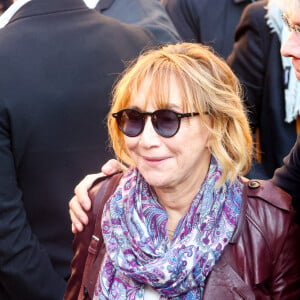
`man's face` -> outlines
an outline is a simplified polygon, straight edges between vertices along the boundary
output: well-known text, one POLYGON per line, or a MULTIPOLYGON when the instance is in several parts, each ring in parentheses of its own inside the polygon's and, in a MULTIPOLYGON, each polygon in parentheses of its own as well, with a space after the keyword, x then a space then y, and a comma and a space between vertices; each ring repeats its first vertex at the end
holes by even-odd
POLYGON ((294 67, 295 74, 298 80, 300 80, 300 7, 297 6, 292 9, 288 10, 284 15, 284 18, 286 23, 290 30, 290 33, 288 38, 282 45, 281 50, 281 54, 284 56, 293 58, 292 59, 292 63, 294 67))

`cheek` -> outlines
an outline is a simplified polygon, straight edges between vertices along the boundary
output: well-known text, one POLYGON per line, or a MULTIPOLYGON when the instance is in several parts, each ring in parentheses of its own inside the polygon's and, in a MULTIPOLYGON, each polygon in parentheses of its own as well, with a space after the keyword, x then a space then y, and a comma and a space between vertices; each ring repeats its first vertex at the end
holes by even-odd
POLYGON ((126 137, 125 135, 124 141, 127 148, 130 152, 134 151, 136 148, 138 144, 138 138, 136 137, 126 137))

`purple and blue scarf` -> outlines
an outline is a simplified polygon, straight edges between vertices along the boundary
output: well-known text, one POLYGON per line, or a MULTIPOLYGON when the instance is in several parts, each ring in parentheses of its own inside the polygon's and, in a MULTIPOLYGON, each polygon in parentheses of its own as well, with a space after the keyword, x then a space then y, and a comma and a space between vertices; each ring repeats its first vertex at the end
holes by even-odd
POLYGON ((236 227, 240 213, 242 198, 242 182, 238 179, 233 183, 226 183, 216 190, 215 185, 222 172, 213 157, 205 180, 194 199, 188 211, 178 224, 172 241, 169 240, 166 228, 168 217, 166 212, 158 201, 156 195, 137 169, 131 169, 123 177, 118 188, 107 203, 103 214, 102 229, 107 252, 104 258, 94 293, 94 299, 135 300, 143 299, 145 285, 150 285, 161 295, 160 300, 172 299, 179 300, 193 300, 202 298, 205 285, 205 280, 228 243, 236 227))

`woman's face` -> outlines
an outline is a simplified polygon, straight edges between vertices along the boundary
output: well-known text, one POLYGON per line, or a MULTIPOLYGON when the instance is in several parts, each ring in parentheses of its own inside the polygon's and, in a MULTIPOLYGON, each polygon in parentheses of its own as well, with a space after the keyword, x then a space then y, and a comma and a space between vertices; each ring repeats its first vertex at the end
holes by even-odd
MULTIPOLYGON (((135 164, 147 182, 156 189, 166 189, 179 188, 187 183, 191 179, 202 178, 206 175, 210 161, 210 152, 208 148, 209 133, 199 116, 195 116, 188 118, 182 118, 179 130, 173 137, 167 138, 160 136, 154 129, 150 117, 147 115, 144 129, 142 133, 135 137, 124 136, 130 155, 135 164)), ((137 94, 130 104, 130 108, 135 108, 141 111, 152 112, 160 108, 155 106, 150 100, 145 108, 146 101, 145 97, 147 89, 145 82, 144 82, 137 94)), ((170 84, 170 109, 181 113, 183 112, 180 94, 175 81, 173 79, 170 84)))

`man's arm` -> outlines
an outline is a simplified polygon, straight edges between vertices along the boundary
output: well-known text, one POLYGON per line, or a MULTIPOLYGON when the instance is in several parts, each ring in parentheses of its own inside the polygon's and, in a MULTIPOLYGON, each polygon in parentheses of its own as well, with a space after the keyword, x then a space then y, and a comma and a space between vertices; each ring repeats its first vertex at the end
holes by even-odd
POLYGON ((8 114, 2 102, 0 100, 0 290, 5 292, 5 299, 15 300, 24 299, 39 300, 43 299, 56 300, 61 300, 65 286, 65 282, 55 271, 47 254, 32 231, 28 222, 26 212, 22 198, 22 192, 18 185, 15 163, 13 153, 10 127, 8 114))
POLYGON ((296 210, 298 214, 298 221, 300 224, 300 217, 299 219, 300 213, 300 135, 298 135, 297 140, 294 146, 290 152, 288 156, 285 157, 283 161, 284 163, 282 167, 277 169, 274 173, 274 175, 272 179, 273 183, 283 189, 287 192, 292 195, 293 199, 293 205, 296 210))
POLYGON ((84 226, 88 224, 88 219, 86 211, 90 210, 91 206, 91 200, 89 197, 88 192, 91 187, 95 181, 101 176, 110 175, 117 171, 121 170, 125 171, 127 168, 116 160, 112 159, 103 165, 101 169, 101 173, 87 175, 74 189, 75 194, 72 198, 69 203, 69 210, 70 216, 72 223, 72 231, 74 234, 83 231, 84 226))

